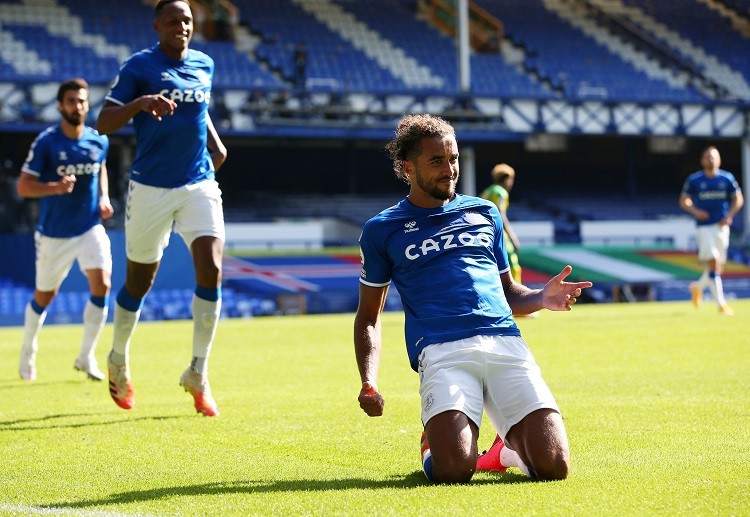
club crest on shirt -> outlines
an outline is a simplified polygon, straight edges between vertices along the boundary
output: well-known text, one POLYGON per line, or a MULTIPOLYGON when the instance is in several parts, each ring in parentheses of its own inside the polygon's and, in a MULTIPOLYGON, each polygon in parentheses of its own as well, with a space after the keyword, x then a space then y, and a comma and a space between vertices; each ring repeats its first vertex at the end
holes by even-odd
POLYGON ((490 221, 483 215, 477 212, 472 211, 468 211, 463 213, 463 220, 470 225, 479 225, 486 224, 490 221))
POLYGON ((64 161, 68 159, 66 151, 62 150, 64 151, 59 151, 58 156, 58 160, 63 161, 64 161))
POLYGON ((211 84, 211 78, 209 74, 202 70, 195 70, 194 74, 196 79, 203 85, 206 86, 210 86, 211 84))
POLYGON ((491 224, 491 221, 485 216, 477 212, 469 211, 460 214, 452 221, 444 227, 439 230, 436 234, 445 234, 475 226, 481 226, 491 224))

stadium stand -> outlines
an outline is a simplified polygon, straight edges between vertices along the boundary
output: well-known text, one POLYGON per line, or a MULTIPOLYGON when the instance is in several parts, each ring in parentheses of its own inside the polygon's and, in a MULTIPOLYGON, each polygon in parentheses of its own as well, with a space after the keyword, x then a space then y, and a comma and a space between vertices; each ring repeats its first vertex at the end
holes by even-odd
POLYGON ((261 35, 263 41, 256 49, 256 55, 284 77, 290 85, 294 84, 296 71, 293 59, 295 46, 301 43, 306 44, 308 55, 306 71, 306 81, 311 90, 359 90, 368 91, 405 89, 406 85, 390 71, 383 68, 373 59, 357 49, 340 34, 330 29, 301 6, 289 0, 264 0, 254 1, 242 0, 236 3, 241 12, 253 13, 248 22, 251 29, 261 35))
MULTIPOLYGON (((208 40, 197 33, 191 46, 209 53, 217 64, 211 114, 223 133, 239 142, 246 138, 383 140, 401 113, 424 110, 451 119, 467 139, 485 143, 524 139, 508 127, 511 117, 524 122, 525 133, 544 133, 547 120, 579 117, 557 106, 580 106, 593 101, 602 109, 602 133, 611 133, 616 116, 604 111, 617 103, 691 105, 699 114, 666 112, 657 122, 666 126, 671 119, 701 119, 701 108, 727 104, 739 106, 743 117, 750 97, 750 0, 476 0, 476 4, 504 25, 504 33, 495 50, 470 52, 471 91, 461 92, 454 38, 429 20, 423 9, 428 0, 233 0, 240 13, 234 41, 208 40), (302 49, 305 57, 299 67, 294 55, 302 49)), ((54 96, 60 79, 83 75, 91 84, 91 123, 121 62, 133 52, 155 44, 149 1, 105 2, 98 0, 0 0, 0 131, 35 133, 59 117, 54 96)), ((629 196, 611 192, 541 193, 541 182, 516 189, 509 216, 512 221, 553 221, 558 242, 580 242, 579 226, 582 221, 659 220, 684 215, 675 204, 676 192, 629 196)), ((238 181, 224 197, 227 222, 333 217, 355 226, 402 198, 395 185, 368 195, 356 191, 332 194, 292 185, 288 192, 243 192, 238 181)), ((225 290, 225 314, 244 317, 283 311, 278 298, 250 296, 239 281, 225 290)), ((157 291, 144 309, 144 319, 186 317, 191 293, 171 288, 157 291)), ((21 315, 30 287, 0 277, 0 314, 21 315)), ((56 301, 59 322, 80 312, 81 292, 56 301)), ((351 297, 343 291, 330 300, 310 299, 307 310, 323 310, 352 304, 351 297)), ((11 228, 13 193, 3 191, 2 229, 11 228)), ((640 138, 656 133, 655 124, 639 131, 640 138)), ((734 234, 744 231, 742 217, 735 217, 734 234)), ((639 111, 617 113, 620 118, 640 118, 639 111)), ((707 119, 724 120, 705 111, 707 119)), ((688 130, 677 124, 677 134, 688 130)))
POLYGON ((723 96, 729 98, 750 99, 750 88, 746 80, 749 76, 750 70, 746 56, 750 48, 747 37, 741 37, 731 24, 714 9, 710 9, 703 2, 693 2, 689 10, 679 3, 667 2, 647 2, 643 0, 629 0, 626 7, 622 6, 618 0, 600 0, 599 5, 605 9, 610 10, 614 8, 634 23, 648 32, 654 39, 659 40, 701 69, 705 75, 718 83, 724 89, 723 96))
MULTIPOLYGON (((212 55, 217 65, 216 90, 257 90, 271 108, 278 91, 287 90, 299 98, 287 108, 320 107, 340 103, 348 110, 394 112, 412 108, 429 108, 433 111, 445 111, 455 106, 455 96, 460 94, 456 66, 446 66, 445 56, 455 55, 454 41, 414 13, 413 3, 393 0, 375 3, 344 0, 237 0, 243 36, 237 42, 196 40, 193 46, 212 55), (299 44, 304 44, 307 55, 303 92, 298 91, 294 51, 299 44), (338 96, 308 96, 308 92, 337 92, 338 96)), ((680 70, 659 68, 648 55, 634 51, 611 33, 598 28, 592 14, 560 0, 481 0, 477 3, 504 23, 509 38, 500 47, 519 49, 515 59, 504 53, 472 53, 472 93, 477 96, 550 99, 564 97, 571 99, 600 98, 627 100, 703 101, 707 99, 689 86, 680 70), (566 45, 556 44, 562 38, 566 45)), ((150 27, 151 11, 145 3, 107 4, 93 0, 48 0, 43 3, 19 0, 2 2, 0 81, 7 83, 53 81, 60 77, 83 75, 93 84, 107 85, 122 60, 133 51, 153 45, 154 37, 150 27)), ((38 111, 45 109, 26 93, 7 100, 6 120, 20 113, 25 100, 38 111)), ((231 115, 242 111, 247 116, 236 118, 240 129, 252 127, 250 103, 232 105, 231 115)), ((620 2, 599 1, 602 11, 620 2)), ((737 56, 737 67, 748 66, 737 56)))
POLYGON ((660 79, 653 70, 651 78, 647 73, 649 62, 648 56, 637 53, 611 34, 598 29, 586 16, 586 12, 576 8, 576 3, 546 0, 478 0, 479 5, 503 20, 508 35, 527 49, 530 68, 538 68, 541 74, 552 78, 553 83, 562 88, 567 98, 597 98, 631 100, 668 100, 680 102, 706 100, 691 88, 682 87, 675 78, 670 84, 664 79, 672 77, 666 70, 660 79))

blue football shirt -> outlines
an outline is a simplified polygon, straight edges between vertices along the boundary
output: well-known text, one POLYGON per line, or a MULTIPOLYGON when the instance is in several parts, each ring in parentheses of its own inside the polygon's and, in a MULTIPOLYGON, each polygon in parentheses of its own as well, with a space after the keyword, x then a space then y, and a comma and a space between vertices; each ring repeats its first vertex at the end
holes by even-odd
POLYGON ((690 175, 683 184, 682 194, 691 198, 695 207, 709 212, 709 219, 702 221, 696 220, 697 225, 709 225, 718 223, 727 215, 731 201, 739 189, 739 185, 732 173, 720 169, 715 177, 709 177, 701 170, 690 175))
POLYGON ((214 63, 209 56, 197 50, 189 49, 187 57, 182 60, 170 58, 159 49, 158 44, 133 55, 124 63, 105 98, 119 105, 124 105, 143 95, 160 94, 178 104, 173 115, 165 116, 158 122, 142 110, 132 118, 136 136, 136 156, 131 169, 131 180, 150 186, 165 188, 175 188, 214 178, 212 161, 207 146, 207 131, 206 122, 211 94, 214 63))
POLYGON ((364 226, 360 239, 362 262, 360 282, 371 287, 384 287, 393 282, 401 297, 405 312, 405 336, 407 352, 411 366, 416 371, 419 353, 428 345, 452 341, 482 334, 520 336, 505 296, 500 275, 509 270, 505 248, 501 216, 496 206, 491 201, 457 194, 454 200, 439 208, 419 208, 405 199, 369 220, 364 226))
POLYGON ((71 139, 64 135, 58 124, 40 133, 32 144, 21 171, 38 177, 39 181, 44 183, 58 181, 65 175, 76 175, 76 182, 71 194, 44 196, 39 199, 40 210, 37 229, 42 235, 58 238, 68 238, 83 234, 99 222, 99 175, 102 164, 106 159, 109 146, 108 138, 89 127, 84 127, 84 134, 79 140, 71 139))

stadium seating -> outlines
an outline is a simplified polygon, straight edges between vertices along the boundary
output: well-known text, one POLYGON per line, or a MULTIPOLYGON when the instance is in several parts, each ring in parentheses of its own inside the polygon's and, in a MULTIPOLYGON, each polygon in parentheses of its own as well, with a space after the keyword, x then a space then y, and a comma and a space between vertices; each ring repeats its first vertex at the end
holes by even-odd
POLYGON ((241 204, 226 208, 225 217, 228 222, 245 222, 249 221, 260 222, 278 219, 295 219, 333 217, 360 226, 383 209, 398 202, 404 196, 398 195, 376 196, 305 194, 298 193, 286 195, 275 194, 271 196, 263 193, 246 196, 241 204))
MULTIPOLYGON (((658 21, 675 31, 684 38, 691 41, 710 56, 714 56, 731 66, 732 70, 742 73, 750 81, 750 41, 747 36, 741 38, 737 31, 733 29, 731 22, 714 9, 709 8, 704 2, 694 2, 688 10, 678 3, 670 2, 655 2, 643 0, 627 0, 627 4, 638 7, 658 21)), ((695 61, 698 66, 709 69, 704 58, 687 53, 687 58, 695 61)), ((747 17, 747 2, 744 2, 746 11, 747 17)), ((655 34, 655 36, 664 38, 663 35, 655 34)))
POLYGON ((728 7, 735 11, 739 14, 745 16, 750 16, 750 1, 746 0, 723 0, 723 3, 728 7))
POLYGON ((602 98, 626 100, 655 100, 680 102, 706 100, 690 88, 672 88, 665 81, 653 79, 603 46, 601 42, 573 27, 550 8, 555 2, 536 0, 477 0, 479 5, 502 20, 510 37, 527 48, 527 66, 538 70, 563 89, 567 98, 602 98))
MULTIPOLYGON (((530 196, 526 199, 514 199, 508 214, 510 221, 546 221, 617 220, 651 220, 685 215, 676 202, 674 196, 648 195, 633 200, 620 197, 583 195, 573 196, 556 193, 550 196, 530 196)), ((226 209, 226 220, 231 222, 330 217, 335 217, 359 226, 383 209, 396 203, 402 199, 403 195, 321 195, 299 193, 269 196, 261 194, 243 198, 243 203, 226 209)))
POLYGON ((651 220, 685 215, 677 203, 674 196, 642 196, 635 199, 627 199, 610 196, 602 196, 582 195, 578 196, 562 195, 545 198, 545 206, 549 209, 564 211, 578 220, 610 220, 614 221, 621 220, 651 220))
MULTIPOLYGON (((156 320, 187 319, 191 317, 192 307, 193 289, 159 289, 151 292, 145 299, 141 317, 143 321, 156 320)), ((226 286, 222 289, 222 317, 233 317, 247 318, 278 313, 279 308, 274 297, 261 297, 238 291, 226 286)), ((34 293, 33 288, 16 283, 9 279, 0 277, 0 326, 23 325, 25 308, 34 293)), ((49 307, 46 323, 53 324, 81 323, 82 314, 90 295, 84 291, 61 291, 49 307)), ((110 310, 109 321, 113 314, 110 310)))
MULTIPOLYGON (((41 7, 29 2, 3 2, 7 15, 3 18, 0 39, 15 44, 17 48, 8 50, 7 45, 1 54, 0 79, 10 81, 22 79, 28 81, 49 80, 58 81, 60 77, 83 76, 92 84, 110 84, 122 61, 134 51, 151 46, 157 41, 151 25, 153 14, 146 4, 135 2, 126 6, 104 3, 93 0, 59 0, 56 6, 41 7)), ((217 71, 214 85, 219 88, 246 87, 250 85, 280 87, 281 83, 245 54, 240 52, 229 42, 209 42, 196 38, 192 47, 208 53, 215 59, 217 71)))
POLYGON ((247 21, 251 29, 262 36, 263 42, 257 47, 256 52, 259 58, 268 62, 269 66, 280 73, 291 86, 296 78, 294 51, 298 44, 304 43, 308 55, 305 75, 312 89, 328 90, 335 89, 371 91, 384 90, 404 90, 407 86, 389 71, 383 68, 373 59, 353 47, 351 43, 329 28, 291 0, 242 0, 235 2, 242 13, 253 13, 247 21))
MULTIPOLYGON (((249 29, 251 42, 204 41, 198 34, 192 47, 208 52, 216 61, 216 98, 221 98, 221 91, 257 89, 272 98, 279 90, 288 89, 295 98, 297 74, 293 56, 298 43, 306 46, 305 86, 309 92, 344 92, 343 96, 328 100, 356 113, 417 109, 443 112, 452 108, 459 90, 455 42, 416 15, 413 2, 386 0, 376 3, 345 0, 236 0, 244 33, 249 29)), ((611 34, 601 29, 592 34, 596 21, 583 14, 568 19, 558 0, 478 0, 478 4, 503 22, 510 39, 505 47, 517 46, 518 60, 510 60, 502 54, 471 54, 471 92, 479 98, 476 106, 492 106, 498 97, 545 99, 557 98, 684 102, 706 101, 708 97, 683 84, 685 78, 675 70, 656 71, 648 56, 632 52, 611 34)), ((91 84, 108 85, 124 57, 155 42, 149 5, 137 1, 127 5, 89 0, 46 0, 45 4, 29 0, 3 0, 0 27, 0 83, 17 85, 11 96, 0 87, 0 119, 9 120, 22 114, 52 118, 54 110, 32 98, 26 86, 32 82, 57 82, 62 77, 85 76, 91 84)), ((747 77, 749 73, 747 38, 737 38, 722 16, 693 0, 666 3, 631 0, 624 3, 670 26, 710 54, 720 57, 747 77), (712 31, 698 30, 710 18, 712 31)), ((257 121, 243 104, 222 114, 231 128, 250 130, 257 121)), ((310 98, 296 99, 297 107, 309 106, 310 98)), ((619 4, 620 0, 597 0, 602 6, 619 4)))
MULTIPOLYGON (((453 66, 453 60, 448 61, 451 66, 446 66, 446 56, 453 56, 456 51, 452 39, 438 32, 421 20, 415 20, 413 12, 406 9, 403 2, 392 0, 384 3, 358 2, 339 0, 340 4, 389 40, 432 70, 442 75, 447 86, 442 90, 455 92, 459 91, 457 67, 453 66)), ((475 53, 471 56, 472 86, 471 91, 478 95, 493 95, 518 97, 547 98, 554 97, 553 93, 505 61, 500 54, 485 54, 475 53)))

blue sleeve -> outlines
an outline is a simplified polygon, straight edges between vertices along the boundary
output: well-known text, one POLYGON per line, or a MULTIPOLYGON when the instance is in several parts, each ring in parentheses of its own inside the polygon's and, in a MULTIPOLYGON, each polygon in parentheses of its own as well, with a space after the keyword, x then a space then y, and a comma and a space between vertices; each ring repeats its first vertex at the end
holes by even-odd
POLYGON ((40 176, 44 171, 47 163, 48 147, 49 149, 48 141, 49 140, 40 135, 32 142, 27 157, 21 169, 24 172, 30 173, 36 176, 40 176))
POLYGON ((690 197, 692 196, 691 182, 691 178, 689 176, 685 181, 682 188, 681 194, 690 197))
POLYGON ((730 198, 734 197, 738 191, 742 191, 741 190, 737 181, 733 174, 729 173, 728 176, 729 176, 730 184, 729 193, 731 194, 730 198))
POLYGON ((109 92, 105 98, 119 104, 123 105, 128 103, 140 96, 140 92, 137 77, 134 72, 135 67, 132 58, 124 63, 113 82, 109 92))
POLYGON ((381 245, 385 244, 378 238, 372 220, 366 223, 359 240, 362 265, 360 276, 360 282, 371 287, 384 287, 390 284, 391 278, 391 265, 386 252, 381 245))

